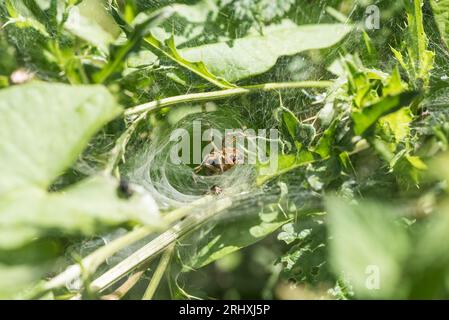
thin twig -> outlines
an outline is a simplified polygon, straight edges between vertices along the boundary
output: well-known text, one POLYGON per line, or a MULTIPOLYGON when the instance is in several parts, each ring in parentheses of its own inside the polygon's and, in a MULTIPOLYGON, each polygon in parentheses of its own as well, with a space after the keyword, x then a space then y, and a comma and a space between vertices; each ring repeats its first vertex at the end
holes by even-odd
POLYGON ((236 88, 207 92, 182 95, 165 98, 140 105, 125 110, 125 115, 128 116, 138 114, 151 112, 169 106, 182 103, 191 102, 209 101, 222 99, 230 97, 248 94, 257 91, 269 91, 300 88, 327 88, 333 85, 333 81, 301 81, 299 82, 273 83, 262 84, 236 88))
POLYGON ((142 300, 150 300, 153 298, 154 294, 156 291, 167 267, 171 259, 174 249, 175 245, 171 245, 163 254, 156 269, 146 290, 143 296, 142 300))
POLYGON ((133 274, 128 278, 124 284, 123 284, 117 289, 112 293, 101 297, 102 300, 119 300, 125 296, 137 283, 141 278, 145 272, 145 270, 141 270, 133 274))

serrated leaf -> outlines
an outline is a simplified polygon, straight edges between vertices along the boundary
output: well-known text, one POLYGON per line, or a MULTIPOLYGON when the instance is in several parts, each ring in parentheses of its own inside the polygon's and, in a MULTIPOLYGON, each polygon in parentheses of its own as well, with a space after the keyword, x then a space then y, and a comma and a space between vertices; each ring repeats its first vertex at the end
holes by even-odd
POLYGON ((387 126, 393 135, 395 139, 398 143, 404 140, 409 135, 410 131, 410 124, 413 120, 412 114, 409 108, 403 108, 380 119, 380 124, 387 126))
POLYGON ((34 1, 29 1, 5 0, 5 7, 10 17, 4 26, 11 24, 13 24, 19 28, 23 29, 28 28, 32 28, 40 33, 44 36, 48 37, 49 35, 46 28, 38 18, 32 13, 28 7, 34 1))
POLYGON ((354 123, 354 131, 356 135, 361 135, 374 125, 378 120, 380 118, 396 111, 405 106, 408 106, 413 100, 416 96, 416 92, 405 92, 400 94, 383 98, 378 102, 372 105, 365 107, 360 110, 352 112, 352 116, 354 123))

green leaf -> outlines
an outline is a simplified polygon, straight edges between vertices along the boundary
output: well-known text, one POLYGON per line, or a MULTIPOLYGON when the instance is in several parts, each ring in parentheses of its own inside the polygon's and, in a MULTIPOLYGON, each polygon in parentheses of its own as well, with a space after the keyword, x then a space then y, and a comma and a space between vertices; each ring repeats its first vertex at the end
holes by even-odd
POLYGON ((326 244, 326 235, 324 222, 320 216, 305 216, 294 224, 288 224, 283 226, 283 232, 278 235, 278 240, 282 240, 291 245, 291 248, 277 260, 283 265, 283 276, 288 277, 289 281, 294 280, 301 283, 316 283, 320 281, 327 281, 331 279, 331 275, 328 269, 326 244))
POLYGON ((402 108, 402 109, 381 118, 379 122, 383 126, 387 126, 388 130, 392 133, 397 143, 404 141, 409 135, 410 133, 410 125, 413 120, 413 117, 410 108, 402 108))
MULTIPOLYGON (((30 250, 24 250, 29 246, 44 239, 63 239, 82 236, 91 236, 107 230, 108 228, 132 222, 148 224, 156 226, 160 224, 158 208, 152 197, 145 192, 138 189, 125 198, 118 192, 119 182, 109 176, 93 176, 58 192, 47 192, 53 181, 73 164, 95 133, 103 126, 122 112, 112 96, 103 86, 72 86, 60 84, 48 84, 36 82, 20 86, 14 86, 0 91, 0 174, 2 178, 0 184, 0 269, 5 264, 9 265, 4 271, 12 277, 7 281, 0 281, 0 296, 10 296, 23 288, 29 286, 44 272, 50 272, 48 265, 30 266, 23 262, 29 255, 30 250)), ((58 252, 51 252, 48 258, 46 250, 36 250, 35 260, 47 259, 52 266, 58 252)))
POLYGON ((259 163, 257 168, 259 174, 256 181, 256 185, 262 185, 268 181, 274 178, 298 168, 306 166, 316 160, 313 154, 306 150, 302 150, 296 155, 288 154, 284 154, 278 155, 277 160, 277 166, 275 171, 273 172, 270 167, 270 163, 259 163))
POLYGON ((319 154, 322 158, 326 158, 331 154, 332 148, 334 142, 338 124, 340 120, 341 119, 335 119, 331 124, 324 132, 322 136, 318 141, 314 151, 319 154))
POLYGON ((200 24, 201 23, 205 23, 210 16, 214 16, 218 13, 218 8, 215 2, 211 0, 201 0, 196 3, 192 5, 189 5, 178 3, 173 4, 169 6, 178 16, 187 20, 192 23, 200 24))
POLYGON ((4 265, 0 264, 0 299, 9 299, 14 298, 17 293, 24 290, 29 288, 31 283, 36 281, 45 274, 46 269, 46 265, 26 265, 12 266, 4 265))
POLYGON ((218 223, 205 232, 200 232, 201 236, 196 242, 194 255, 189 256, 188 260, 183 262, 186 268, 198 269, 207 265, 232 253, 257 242, 274 232, 290 220, 280 213, 277 207, 273 207, 272 211, 256 215, 246 212, 245 214, 232 217, 228 217, 218 223))
POLYGON ((378 102, 372 105, 366 107, 358 111, 353 111, 352 116, 354 123, 354 131, 356 135, 361 135, 374 125, 380 118, 396 111, 405 106, 409 105, 417 95, 415 92, 405 92, 400 94, 383 98, 378 102))
POLYGON ((264 35, 254 34, 230 42, 221 42, 203 45, 198 47, 188 48, 180 50, 180 55, 186 59, 193 61, 203 61, 206 67, 214 74, 227 80, 232 82, 263 73, 267 71, 273 67, 281 56, 287 56, 296 54, 307 50, 327 48, 336 44, 344 38, 353 28, 343 24, 333 24, 309 25, 299 26, 289 20, 285 20, 282 24, 264 29, 264 35))
POLYGON ((64 190, 64 192, 48 193, 44 190, 33 188, 27 188, 8 193, 0 197, 0 250, 18 248, 38 237, 47 236, 57 237, 88 236, 105 230, 110 227, 122 224, 131 221, 153 225, 160 224, 157 206, 151 197, 139 193, 128 199, 122 199, 117 196, 118 182, 109 177, 99 176, 84 180, 79 183, 64 190))
POLYGON ((374 298, 378 297, 385 298, 391 297, 398 298, 405 294, 401 290, 405 289, 400 284, 403 263, 410 251, 409 241, 405 230, 400 224, 395 222, 398 213, 387 207, 369 202, 364 202, 358 205, 349 204, 342 200, 335 198, 331 198, 326 201, 326 206, 329 216, 331 263, 334 270, 337 274, 350 281, 354 287, 357 298, 374 298))
POLYGON ((64 231, 68 234, 79 233, 90 234, 102 227, 120 224, 130 220, 151 223, 152 214, 158 211, 153 201, 144 196, 126 201, 118 198, 117 191, 118 183, 111 178, 99 177, 86 180, 60 193, 48 193, 47 189, 58 176, 71 166, 93 135, 105 124, 122 111, 108 91, 103 86, 70 86, 59 84, 32 83, 27 85, 13 87, 0 91, 0 112, 3 116, 0 120, 0 174, 3 178, 0 183, 0 226, 1 231, 0 245, 19 245, 42 233, 50 232, 57 233, 64 231), (29 106, 28 101, 33 101, 33 108, 29 106))
POLYGON ((187 58, 187 59, 177 50, 173 36, 166 40, 164 44, 152 35, 150 35, 145 38, 145 41, 160 53, 187 69, 217 86, 221 88, 231 88, 235 86, 223 78, 218 77, 214 74, 210 72, 208 66, 200 60, 193 61, 187 58))
POLYGON ((284 124, 286 127, 291 137, 295 142, 298 136, 298 129, 301 124, 299 120, 289 109, 283 108, 282 109, 282 117, 284 124))
POLYGON ((442 38, 445 42, 447 47, 449 47, 449 0, 429 0, 433 10, 435 20, 437 24, 442 38))
MULTIPOLYGON (((5 0, 5 7, 10 17, 5 25, 13 24, 19 28, 23 29, 28 28, 32 28, 40 33, 44 36, 49 36, 49 35, 44 25, 39 21, 37 19, 33 13, 28 9, 26 4, 22 1, 10 0, 5 0)), ((32 1, 26 1, 30 4, 32 1)))
MULTIPOLYGON (((201 0, 191 5, 177 3, 168 5, 168 8, 174 12, 174 16, 161 26, 152 29, 152 33, 159 41, 163 43, 172 36, 174 30, 177 32, 174 34, 175 42, 178 47, 190 41, 194 41, 211 31, 207 29, 214 23, 215 23, 219 12, 218 3, 214 0, 201 0)), ((136 19, 138 19, 145 13, 140 13, 136 19)))
POLYGON ((89 140, 101 127, 121 113, 121 109, 107 90, 102 86, 71 86, 60 84, 31 83, 6 89, 0 91, 0 157, 0 194, 4 194, 13 189, 32 186, 46 190, 57 177, 73 163, 81 152, 86 146, 89 140))
POLYGON ((71 8, 69 12, 68 17, 64 25, 65 29, 66 29, 75 35, 97 47, 104 52, 108 52, 108 47, 116 39, 119 34, 120 30, 112 18, 107 12, 101 1, 93 0, 84 0, 78 5, 71 8))
POLYGON ((404 59, 405 54, 401 54, 397 51, 393 51, 396 57, 400 63, 405 69, 411 79, 412 84, 418 89, 429 86, 430 77, 430 73, 433 68, 435 53, 432 51, 428 50, 429 41, 425 32, 423 20, 423 9, 424 1, 422 0, 404 1, 407 14, 407 34, 406 39, 404 42, 407 60, 404 59))
POLYGON ((96 83, 102 83, 108 79, 112 75, 116 72, 121 71, 126 61, 126 58, 134 51, 138 49, 143 39, 148 33, 150 28, 157 26, 168 18, 172 13, 168 11, 159 11, 152 15, 145 17, 147 19, 138 24, 130 31, 126 32, 128 39, 123 44, 112 46, 111 55, 110 53, 109 61, 101 70, 94 74, 93 78, 96 83))

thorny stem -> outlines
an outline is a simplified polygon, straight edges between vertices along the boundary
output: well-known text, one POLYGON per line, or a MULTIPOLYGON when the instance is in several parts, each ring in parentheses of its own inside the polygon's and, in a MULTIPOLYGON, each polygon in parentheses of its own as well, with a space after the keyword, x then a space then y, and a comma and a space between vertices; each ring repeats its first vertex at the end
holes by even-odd
POLYGON ((125 110, 125 115, 129 116, 158 110, 164 107, 187 102, 194 102, 218 100, 230 97, 248 94, 257 91, 269 91, 300 88, 327 88, 333 85, 333 81, 301 81, 299 82, 269 83, 249 86, 229 89, 207 92, 182 95, 165 98, 140 105, 125 110))
POLYGON ((114 171, 124 154, 126 146, 131 138, 131 137, 138 125, 140 121, 145 118, 146 114, 142 114, 137 118, 132 123, 126 130, 118 139, 114 147, 111 151, 110 157, 108 162, 104 171, 109 174, 113 174, 114 171))
POLYGON ((146 290, 143 296, 142 300, 150 300, 153 298, 154 294, 155 293, 171 259, 174 249, 174 245, 171 245, 163 254, 156 269, 146 290))

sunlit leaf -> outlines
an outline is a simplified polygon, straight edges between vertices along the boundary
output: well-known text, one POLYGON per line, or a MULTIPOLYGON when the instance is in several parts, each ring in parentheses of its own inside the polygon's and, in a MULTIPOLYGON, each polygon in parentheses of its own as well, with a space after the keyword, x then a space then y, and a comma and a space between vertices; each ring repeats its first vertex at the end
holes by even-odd
POLYGON ((179 54, 190 61, 202 61, 209 70, 214 74, 232 82, 266 72, 273 67, 280 56, 286 56, 313 49, 323 49, 334 45, 341 41, 352 29, 350 26, 341 24, 329 25, 313 25, 299 26, 286 19, 282 24, 266 29, 264 35, 256 34, 235 40, 231 43, 223 42, 208 44, 199 47, 182 49, 179 54))

